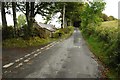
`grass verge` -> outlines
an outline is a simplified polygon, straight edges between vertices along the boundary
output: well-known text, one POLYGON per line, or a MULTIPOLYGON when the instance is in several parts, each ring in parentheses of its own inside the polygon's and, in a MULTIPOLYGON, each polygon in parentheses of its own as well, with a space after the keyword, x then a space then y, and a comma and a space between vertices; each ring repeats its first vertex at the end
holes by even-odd
POLYGON ((118 77, 118 76, 114 69, 113 69, 108 66, 107 65, 109 61, 110 60, 106 57, 108 57, 104 49, 103 50, 104 42, 97 40, 99 39, 95 36, 89 36, 89 37, 84 34, 82 34, 87 43, 87 45, 88 45, 90 49, 93 53, 102 63, 106 69, 107 70, 103 72, 105 72, 105 76, 108 78, 110 79, 108 80, 120 80, 116 78, 118 77))
POLYGON ((21 48, 35 46, 39 46, 44 45, 50 43, 54 41, 57 41, 61 39, 65 39, 71 36, 74 30, 74 28, 72 28, 68 33, 64 34, 60 37, 54 38, 48 38, 44 39, 39 37, 31 37, 30 39, 26 40, 25 40, 22 38, 17 38, 7 39, 3 41, 2 42, 2 47, 5 48, 17 48, 15 47, 21 48))

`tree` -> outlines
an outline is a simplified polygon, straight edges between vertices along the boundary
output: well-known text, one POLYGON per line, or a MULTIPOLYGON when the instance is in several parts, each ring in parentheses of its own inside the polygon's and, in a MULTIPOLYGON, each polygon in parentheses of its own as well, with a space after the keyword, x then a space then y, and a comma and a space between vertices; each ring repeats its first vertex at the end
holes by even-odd
POLYGON ((16 34, 17 28, 17 24, 16 11, 16 2, 12 2, 12 6, 13 16, 14 28, 14 37, 15 37, 17 33, 16 34))
POLYGON ((45 19, 50 13, 51 15, 54 9, 52 8, 54 8, 52 4, 54 3, 50 2, 29 2, 23 3, 25 2, 19 2, 17 5, 17 6, 21 12, 22 11, 26 16, 28 28, 29 33, 27 34, 31 35, 32 31, 31 33, 31 30, 33 26, 34 18, 36 15, 37 14, 38 14, 42 15, 45 19))
POLYGON ((104 21, 108 21, 109 19, 107 15, 103 13, 102 12, 101 17, 103 20, 104 21))
POLYGON ((89 27, 94 27, 99 25, 102 20, 100 17, 103 10, 104 10, 105 4, 104 2, 89 2, 89 4, 87 3, 85 3, 83 11, 81 17, 81 24, 83 32, 87 32, 87 30, 89 34, 89 31, 91 35, 92 31, 91 29, 94 29, 89 27))
MULTIPOLYGON (((32 28, 33 26, 35 14, 34 14, 35 2, 31 2, 30 5, 30 11, 31 9, 30 16, 30 23, 29 27, 32 28)), ((31 33, 31 28, 30 31, 31 33)))
POLYGON ((83 3, 75 2, 71 2, 73 3, 67 3, 66 8, 66 14, 67 22, 69 22, 69 25, 72 26, 74 22, 82 20, 81 19, 81 15, 83 8, 82 10, 83 6, 83 3))
POLYGON ((57 3, 54 3, 55 7, 55 12, 54 10, 53 15, 59 12, 61 13, 60 18, 61 24, 61 28, 64 28, 65 20, 65 15, 66 9, 65 11, 66 6, 66 2, 61 2, 57 3))
POLYGON ((75 2, 70 3, 72 2, 58 2, 60 3, 55 3, 55 9, 54 14, 56 14, 58 12, 62 13, 61 14, 60 18, 59 16, 62 26, 62 28, 68 25, 71 25, 71 27, 74 21, 79 21, 80 19, 80 14, 82 10, 83 3, 75 2))
POLYGON ((26 13, 25 13, 27 21, 28 32, 29 36, 31 32, 29 31, 31 31, 30 28, 30 14, 29 16, 30 12, 29 8, 30 8, 29 2, 26 2, 26 13))
POLYGON ((1 10, 2 22, 2 27, 6 28, 7 26, 6 16, 5 7, 5 2, 2 2, 1 5, 1 10))
POLYGON ((113 16, 109 16, 108 19, 110 21, 115 20, 115 18, 113 16))
POLYGON ((63 6, 63 24, 62 28, 66 27, 65 26, 65 3, 63 6))
POLYGON ((18 24, 18 28, 19 28, 25 25, 26 21, 26 19, 25 15, 21 14, 18 16, 17 22, 18 24))

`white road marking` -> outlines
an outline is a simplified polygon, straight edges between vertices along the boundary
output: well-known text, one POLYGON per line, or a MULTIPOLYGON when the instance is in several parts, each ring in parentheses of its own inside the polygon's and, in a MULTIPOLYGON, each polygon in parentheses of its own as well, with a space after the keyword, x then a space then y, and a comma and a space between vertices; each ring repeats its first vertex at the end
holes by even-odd
POLYGON ((19 62, 20 60, 21 59, 17 59, 16 61, 15 59, 15 62, 19 62))
POLYGON ((76 48, 81 48, 81 46, 73 46, 76 48))
POLYGON ((41 48, 41 49, 45 49, 43 48, 45 47, 41 48))
POLYGON ((7 68, 13 65, 15 63, 11 63, 4 65, 3 68, 7 68))
POLYGON ((45 49, 47 50, 51 48, 49 48, 49 47, 45 49))
POLYGON ((30 58, 26 59, 28 60, 32 59, 30 58))
MULTIPOLYGON (((42 48, 41 49, 43 49, 47 48, 45 49, 47 50, 54 46, 56 43, 60 43, 58 42, 53 42, 51 43, 46 46, 42 48)), ((31 52, 31 54, 28 54, 24 56, 25 58, 33 54, 35 55, 34 56, 34 57, 38 56, 41 52, 40 52, 36 54, 34 54, 36 52, 36 51, 40 51, 40 49, 39 49, 36 49, 38 50, 31 52)), ((11 63, 4 65, 3 68, 7 68, 13 65, 15 63, 11 63)), ((23 60, 23 58, 21 58, 16 60, 14 61, 16 62, 20 62, 18 61, 23 60)), ((16 68, 24 64, 21 63, 17 65, 16 68)), ((23 61, 26 62, 27 62, 31 59, 29 58, 25 60, 23 61)))
POLYGON ((31 55, 32 54, 28 54, 23 57, 27 57, 31 55))
POLYGON ((39 53, 33 54, 35 55, 33 56, 38 55, 42 52, 37 52, 39 53))
POLYGON ((21 61, 23 58, 20 58, 21 61))
POLYGON ((31 55, 35 53, 37 51, 33 51, 32 53, 31 51, 31 55))
POLYGON ((49 46, 49 43, 46 47, 45 45, 46 48, 50 46, 51 44, 49 46))
POLYGON ((25 62, 25 63, 29 61, 29 59, 27 59, 23 61, 25 62))
POLYGON ((37 51, 40 51, 40 49, 37 49, 37 51))
POLYGON ((39 55, 41 52, 36 53, 39 55))
POLYGON ((52 47, 55 46, 53 43, 52 47))
POLYGON ((15 68, 17 68, 23 65, 23 63, 19 63, 15 68))
POLYGON ((35 57, 39 54, 34 54, 34 58, 35 57))
POLYGON ((52 44, 49 48, 53 47, 52 44))

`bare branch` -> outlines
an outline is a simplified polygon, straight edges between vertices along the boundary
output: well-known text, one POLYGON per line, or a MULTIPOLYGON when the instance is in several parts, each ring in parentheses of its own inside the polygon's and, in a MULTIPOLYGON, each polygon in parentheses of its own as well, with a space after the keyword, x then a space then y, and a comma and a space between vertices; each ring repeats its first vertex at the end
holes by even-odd
POLYGON ((17 6, 20 10, 20 12, 21 10, 23 14, 26 14, 18 5, 17 6))

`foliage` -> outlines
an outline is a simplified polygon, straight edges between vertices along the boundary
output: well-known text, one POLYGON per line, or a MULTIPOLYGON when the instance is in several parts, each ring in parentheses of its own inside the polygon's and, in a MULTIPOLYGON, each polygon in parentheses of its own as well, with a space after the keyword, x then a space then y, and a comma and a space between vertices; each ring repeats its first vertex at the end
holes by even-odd
POLYGON ((109 19, 107 15, 103 13, 102 12, 101 17, 103 20, 104 21, 108 21, 109 19))
POLYGON ((117 77, 120 73, 120 67, 119 69, 120 65, 119 67, 120 63, 120 51, 119 49, 120 45, 119 47, 120 43, 120 38, 119 38, 120 36, 118 34, 119 30, 117 24, 118 26, 118 21, 107 21, 109 22, 104 22, 99 26, 98 26, 95 28, 93 28, 94 32, 95 33, 90 36, 86 35, 87 38, 90 44, 90 46, 94 46, 93 49, 94 53, 97 54, 97 55, 107 66, 108 67, 115 71, 116 73, 117 71, 117 77), (90 40, 92 41, 89 41, 90 40))
POLYGON ((69 2, 66 4, 66 15, 64 16, 66 16, 68 23, 71 19, 72 22, 79 21, 80 21, 81 13, 83 9, 83 6, 84 4, 80 2, 81 3, 77 2, 71 2, 73 3, 69 2))
POLYGON ((62 37, 63 34, 64 36, 64 32, 61 30, 57 30, 53 35, 54 38, 58 38, 62 37))
POLYGON ((69 24, 73 24, 74 21, 79 21, 80 19, 80 15, 82 11, 83 3, 79 2, 81 3, 77 2, 58 2, 60 3, 55 3, 55 8, 56 6, 54 14, 58 12, 62 13, 61 14, 60 19, 62 23, 63 13, 63 7, 65 4, 65 19, 69 25, 70 27, 71 25, 69 24))
POLYGON ((60 38, 67 38, 73 33, 74 29, 72 26, 71 26, 66 29, 69 29, 69 33, 65 34, 62 29, 58 30, 54 33, 54 37, 52 38, 45 38, 45 39, 40 37, 36 35, 37 36, 27 38, 27 36, 24 36, 28 33, 24 33, 27 31, 25 31, 24 30, 26 30, 26 26, 25 24, 24 29, 23 31, 25 32, 22 32, 21 33, 22 36, 17 38, 11 38, 4 40, 3 39, 2 46, 6 48, 7 48, 11 47, 9 48, 18 47, 23 47, 36 46, 43 45, 51 42, 55 40, 58 40, 60 38), (60 34, 60 35, 57 34, 61 33, 60 34))
POLYGON ((22 25, 24 26, 20 28, 19 31, 19 36, 25 39, 28 39, 29 38, 28 33, 28 26, 26 25, 22 25))
POLYGON ((115 20, 117 19, 112 16, 109 16, 109 21, 115 20))
POLYGON ((71 33, 75 30, 74 29, 72 26, 68 26, 70 27, 63 28, 56 31, 53 35, 54 38, 60 38, 65 35, 68 34, 73 34, 71 33))
POLYGON ((24 38, 15 38, 4 40, 2 44, 3 46, 3 47, 7 48, 11 47, 9 48, 18 47, 23 47, 36 46, 43 45, 48 43, 52 41, 49 39, 42 39, 38 37, 34 37, 33 39, 32 37, 27 40, 22 39, 24 38))
MULTIPOLYGON (((79 19, 81 8, 81 6, 84 4, 73 2, 74 3, 69 3, 63 2, 65 3, 61 2, 63 3, 47 2, 11 2, 13 3, 9 2, 8 3, 7 2, 3 3, 5 6, 3 6, 3 10, 7 8, 8 9, 13 8, 13 12, 14 12, 13 16, 14 26, 14 30, 13 32, 15 33, 10 34, 9 33, 10 32, 6 32, 8 30, 5 30, 6 29, 8 28, 4 28, 4 29, 4 31, 3 31, 5 34, 7 33, 9 34, 5 36, 7 39, 7 36, 9 35, 13 35, 13 37, 11 36, 11 38, 15 37, 20 37, 25 38, 37 36, 39 35, 36 35, 37 33, 33 27, 35 25, 33 25, 35 21, 34 22, 34 18, 36 15, 37 14, 43 15, 41 16, 47 20, 47 21, 51 19, 51 17, 55 14, 53 13, 60 12, 62 13, 63 11, 63 5, 66 5, 66 19, 69 23, 71 19, 72 21, 76 20, 80 20, 79 19), (16 17, 16 13, 17 11, 21 12, 25 15, 19 15, 17 20, 16 17)), ((4 19, 5 20, 6 18, 5 14, 2 19, 4 19)), ((5 23, 6 21, 4 21, 4 22, 6 26, 7 27, 7 23, 5 23)), ((63 32, 67 33, 68 32, 67 28, 66 31, 63 32)), ((10 12, 7 13, 11 14, 11 10, 10 12)), ((9 39, 9 36, 8 38, 9 39)))
POLYGON ((88 41, 90 40, 89 44, 90 42, 91 44, 89 45, 94 46, 93 49, 95 50, 93 50, 97 55, 98 53, 98 57, 100 57, 105 64, 111 69, 112 69, 118 73, 117 75, 119 75, 120 73, 120 68, 119 68, 120 63, 119 59, 120 61, 120 52, 119 48, 120 40, 117 38, 119 38, 118 34, 119 30, 117 26, 118 26, 118 21, 111 21, 107 22, 107 20, 113 20, 114 18, 112 16, 108 17, 104 13, 102 16, 104 17, 101 17, 102 12, 104 9, 105 3, 103 2, 90 2, 89 4, 85 4, 83 14, 82 12, 81 25, 82 33, 87 37, 88 41), (101 23, 102 20, 105 20, 106 22, 101 23), (95 41, 94 43, 91 41, 95 41))
POLYGON ((2 27, 2 39, 4 40, 10 38, 12 38, 14 35, 14 30, 13 26, 8 26, 6 27, 2 27))
POLYGON ((19 28, 23 26, 23 24, 24 26, 26 22, 26 18, 25 15, 21 14, 19 15, 17 21, 18 19, 17 23, 18 21, 18 26, 19 28))
POLYGON ((104 9, 105 3, 103 2, 91 2, 88 4, 87 2, 84 6, 84 8, 82 13, 81 14, 81 26, 84 32, 88 30, 87 29, 90 27, 88 26, 94 26, 94 27, 98 25, 100 25, 100 23, 102 20, 100 17, 100 15, 104 9))
POLYGON ((112 16, 107 16, 106 14, 102 13, 100 17, 101 17, 103 21, 107 21, 118 20, 112 16))

